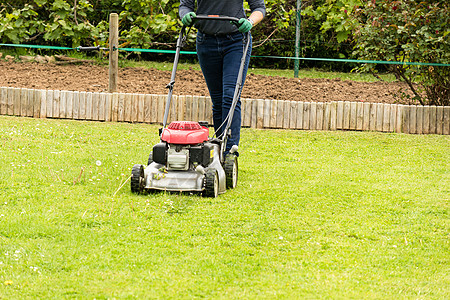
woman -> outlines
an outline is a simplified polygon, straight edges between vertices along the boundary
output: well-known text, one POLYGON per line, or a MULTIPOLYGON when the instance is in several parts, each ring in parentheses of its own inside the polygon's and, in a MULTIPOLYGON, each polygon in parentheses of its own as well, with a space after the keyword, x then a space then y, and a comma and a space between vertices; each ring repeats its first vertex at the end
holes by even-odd
MULTIPOLYGON (((221 126, 227 116, 232 103, 241 60, 244 50, 244 33, 248 32, 264 18, 266 12, 264 0, 247 0, 252 14, 247 18, 244 11, 244 0, 181 0, 179 8, 179 14, 184 25, 189 26, 193 25, 198 29, 196 46, 199 62, 213 103, 213 121, 217 138, 222 134, 222 129, 225 125, 221 126), (234 25, 227 21, 195 20, 196 14, 201 15, 217 15, 239 18, 239 26, 234 25), (197 10, 194 9, 197 1, 197 10)), ((241 103, 239 99, 236 107, 231 125, 231 135, 228 139, 225 154, 227 154, 234 145, 238 146, 240 137, 241 119, 241 103)), ((246 59, 242 85, 244 84, 251 53, 251 34, 250 39, 250 44, 246 59)), ((234 155, 238 155, 233 148, 234 155)))

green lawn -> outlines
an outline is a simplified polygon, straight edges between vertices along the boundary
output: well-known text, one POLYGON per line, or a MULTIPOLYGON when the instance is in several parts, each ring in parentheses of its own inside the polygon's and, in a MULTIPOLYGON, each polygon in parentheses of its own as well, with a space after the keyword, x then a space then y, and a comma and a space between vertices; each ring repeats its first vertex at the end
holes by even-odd
POLYGON ((0 116, 0 299, 56 299, 69 298, 92 299, 200 298, 237 299, 399 299, 450 299, 449 203, 450 197, 450 140, 448 136, 426 136, 361 132, 320 132, 242 129, 239 187, 215 199, 175 194, 133 195, 127 181, 133 164, 146 162, 151 147, 158 141, 157 126, 141 124, 111 123, 31 119, 0 116))

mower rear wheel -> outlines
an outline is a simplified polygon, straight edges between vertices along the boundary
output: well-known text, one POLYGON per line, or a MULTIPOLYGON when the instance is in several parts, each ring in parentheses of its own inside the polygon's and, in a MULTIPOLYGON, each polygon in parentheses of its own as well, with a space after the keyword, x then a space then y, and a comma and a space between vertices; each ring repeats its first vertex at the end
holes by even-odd
POLYGON ((140 164, 135 164, 132 169, 131 180, 131 191, 134 193, 139 194, 143 192, 145 185, 145 183, 144 166, 140 164))
POLYGON ((224 169, 226 177, 226 186, 228 189, 232 189, 236 188, 237 184, 238 176, 238 163, 237 156, 230 154, 226 156, 224 165, 224 169))
POLYGON ((206 172, 205 177, 205 188, 203 192, 203 196, 206 197, 211 197, 215 198, 218 196, 219 188, 219 179, 217 171, 213 169, 211 169, 206 172))
POLYGON ((148 165, 150 165, 153 161, 153 152, 150 152, 148 160, 148 165))

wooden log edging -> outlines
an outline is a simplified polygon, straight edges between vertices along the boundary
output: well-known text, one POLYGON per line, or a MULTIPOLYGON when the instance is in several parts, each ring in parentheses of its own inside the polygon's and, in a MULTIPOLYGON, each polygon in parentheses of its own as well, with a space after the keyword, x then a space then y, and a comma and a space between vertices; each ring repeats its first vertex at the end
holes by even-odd
MULTIPOLYGON (((431 134, 450 135, 450 106, 442 107, 359 102, 306 102, 279 100, 257 99, 241 99, 242 127, 311 130, 345 130, 391 132, 415 134, 431 134)), ((123 122, 162 123, 167 95, 119 93, 107 93, 28 89, 22 88, 0 87, 0 115, 6 115, 39 118, 50 118, 116 122, 123 122)), ((174 95, 172 101, 169 122, 173 120, 190 120, 197 121, 204 120, 212 123, 212 106, 209 97, 197 96, 178 96, 174 95)))

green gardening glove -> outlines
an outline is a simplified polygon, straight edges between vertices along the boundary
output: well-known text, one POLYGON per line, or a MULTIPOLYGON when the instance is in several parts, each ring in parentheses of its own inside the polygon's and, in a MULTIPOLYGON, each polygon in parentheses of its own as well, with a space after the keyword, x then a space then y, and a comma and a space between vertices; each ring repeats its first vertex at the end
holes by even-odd
POLYGON ((241 33, 245 33, 249 31, 250 31, 253 26, 251 22, 246 18, 241 18, 238 22, 240 25, 238 29, 241 33))
POLYGON ((183 16, 182 21, 183 25, 187 26, 191 26, 193 24, 196 17, 196 16, 195 12, 189 12, 183 16))

